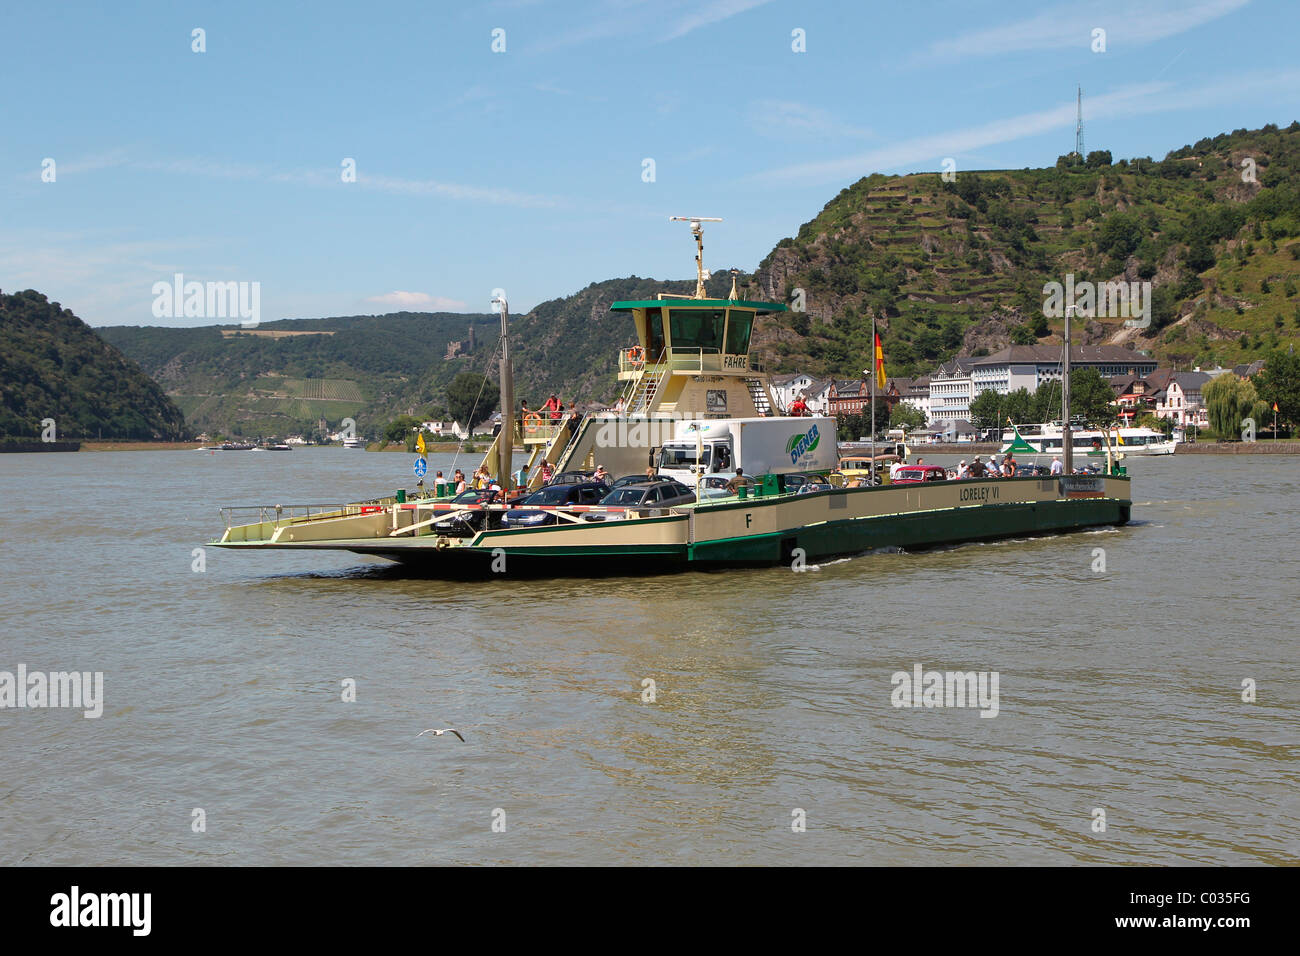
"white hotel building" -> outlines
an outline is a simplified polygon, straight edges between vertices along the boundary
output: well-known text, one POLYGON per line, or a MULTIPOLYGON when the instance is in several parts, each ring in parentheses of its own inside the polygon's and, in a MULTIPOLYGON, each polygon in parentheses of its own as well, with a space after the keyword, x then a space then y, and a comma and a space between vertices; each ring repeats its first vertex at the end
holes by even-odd
POLYGON ((942 365, 930 375, 929 392, 929 424, 939 424, 957 420, 969 420, 970 405, 973 398, 971 369, 972 358, 958 357, 942 365))
MULTIPOLYGON (((1025 387, 1031 394, 1047 381, 1060 381, 1062 350, 1057 346, 1011 346, 991 355, 978 358, 958 357, 941 366, 930 376, 930 424, 962 419, 969 420, 971 402, 984 391, 993 390, 1003 395, 1025 387)), ((1072 369, 1094 368, 1104 377, 1132 374, 1145 377, 1156 370, 1157 361, 1139 352, 1118 346, 1072 346, 1070 356, 1072 369)))

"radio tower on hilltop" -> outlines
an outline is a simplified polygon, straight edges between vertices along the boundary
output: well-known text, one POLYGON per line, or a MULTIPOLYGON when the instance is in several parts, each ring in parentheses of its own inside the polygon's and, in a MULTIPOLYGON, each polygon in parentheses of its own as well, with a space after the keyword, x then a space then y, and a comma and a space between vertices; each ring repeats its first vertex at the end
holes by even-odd
POLYGON ((1077 90, 1077 104, 1076 137, 1075 152, 1081 162, 1085 159, 1084 150, 1083 126, 1082 111, 1082 90, 1080 85, 1077 90))

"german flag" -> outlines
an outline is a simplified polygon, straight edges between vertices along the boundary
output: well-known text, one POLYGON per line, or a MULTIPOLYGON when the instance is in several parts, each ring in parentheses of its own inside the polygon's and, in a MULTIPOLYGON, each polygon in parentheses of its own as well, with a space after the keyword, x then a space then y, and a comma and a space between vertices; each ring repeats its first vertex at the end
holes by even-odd
POLYGON ((886 387, 886 376, 884 367, 882 343, 879 334, 876 332, 874 344, 874 359, 877 389, 882 390, 886 387))

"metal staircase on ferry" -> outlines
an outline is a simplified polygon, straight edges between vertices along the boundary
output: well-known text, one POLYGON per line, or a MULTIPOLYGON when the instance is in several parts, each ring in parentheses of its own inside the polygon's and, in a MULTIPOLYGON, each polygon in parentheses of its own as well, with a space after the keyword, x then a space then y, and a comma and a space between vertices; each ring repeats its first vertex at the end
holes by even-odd
POLYGON ((745 381, 756 411, 759 416, 767 417, 776 414, 773 410, 774 402, 765 382, 757 378, 747 378, 745 381))
POLYGON ((657 371, 652 368, 647 368, 642 375, 635 379, 624 397, 623 406, 625 416, 648 413, 653 406, 654 400, 670 370, 670 364, 666 362, 657 371))

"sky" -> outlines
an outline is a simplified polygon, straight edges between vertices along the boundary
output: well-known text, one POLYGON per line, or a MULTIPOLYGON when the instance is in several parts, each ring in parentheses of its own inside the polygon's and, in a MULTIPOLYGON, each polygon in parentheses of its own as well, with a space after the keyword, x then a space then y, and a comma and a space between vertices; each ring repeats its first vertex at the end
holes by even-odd
POLYGON ((261 321, 410 310, 485 312, 500 288, 514 313, 612 277, 693 278, 694 241, 674 216, 722 217, 706 227, 705 266, 749 270, 844 188, 867 174, 939 171, 950 157, 957 171, 1048 166, 1073 148, 1076 85, 1084 90, 1085 149, 1156 158, 1208 135, 1300 119, 1300 67, 1294 55, 1300 12, 1297 0, 910 0, 517 0, 393 3, 167 2, 4 4, 0 128, 0 290, 38 289, 94 325, 208 325, 224 319, 158 311, 157 282, 257 282, 261 321))

